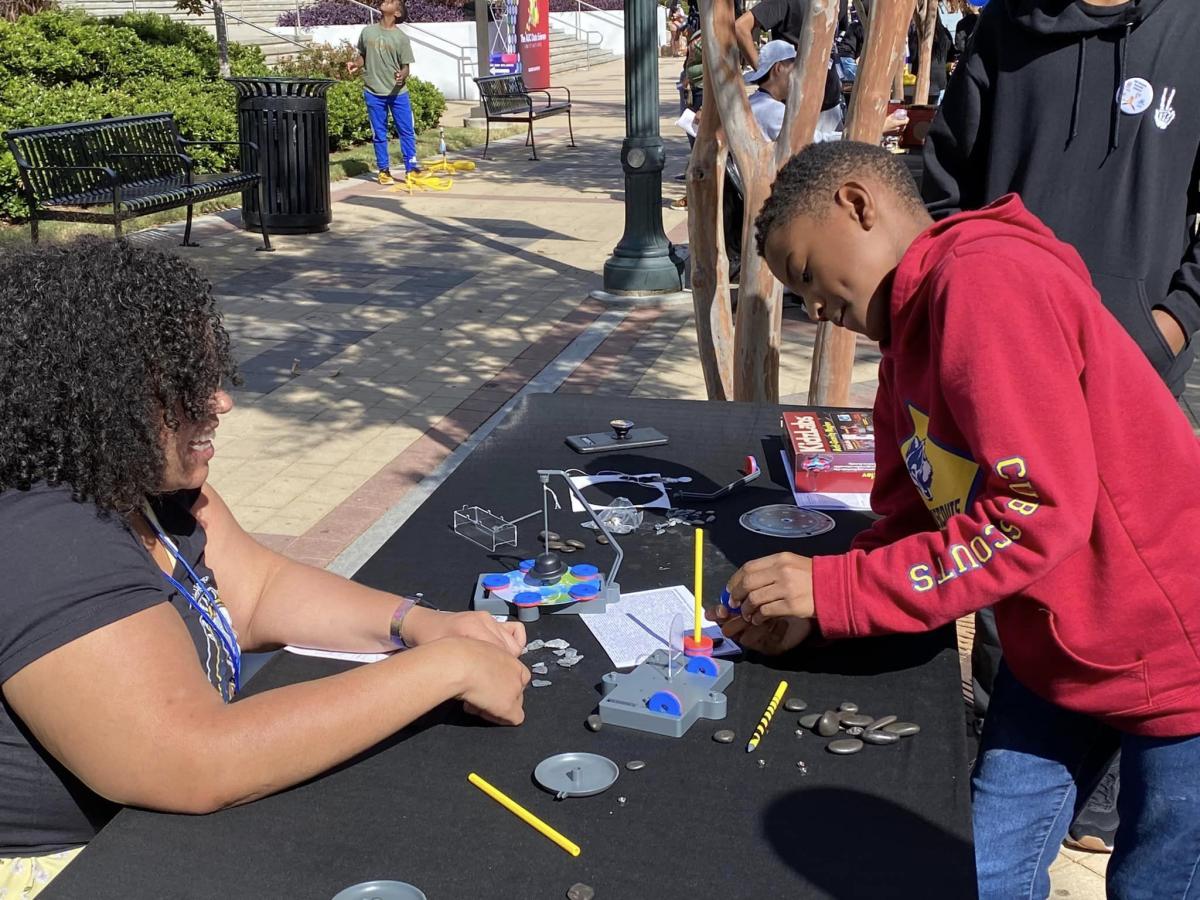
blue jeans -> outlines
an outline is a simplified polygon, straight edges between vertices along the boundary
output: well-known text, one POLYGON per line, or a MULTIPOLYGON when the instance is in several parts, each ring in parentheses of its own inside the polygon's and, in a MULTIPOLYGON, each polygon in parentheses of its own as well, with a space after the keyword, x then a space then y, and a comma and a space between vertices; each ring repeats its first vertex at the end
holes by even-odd
POLYGON ((1152 738, 1119 733, 1093 718, 1064 710, 1038 697, 1018 682, 1002 662, 995 684, 972 780, 973 817, 980 900, 1011 900, 1048 897, 1050 889, 1049 869, 1079 805, 1084 803, 1118 745, 1121 751, 1120 788, 1117 807, 1121 821, 1106 874, 1109 900, 1200 900, 1200 738, 1152 738))
POLYGON ((418 168, 414 122, 408 91, 390 96, 381 96, 365 90, 364 95, 372 131, 372 139, 377 165, 380 171, 390 171, 388 114, 389 109, 399 135, 406 172, 418 168))

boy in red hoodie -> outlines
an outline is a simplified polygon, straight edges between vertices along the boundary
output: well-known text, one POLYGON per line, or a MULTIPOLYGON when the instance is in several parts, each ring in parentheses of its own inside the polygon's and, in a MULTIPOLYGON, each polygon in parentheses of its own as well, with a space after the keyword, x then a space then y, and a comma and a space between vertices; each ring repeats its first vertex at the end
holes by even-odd
POLYGON ((815 622, 827 639, 931 629, 992 605, 1006 652, 972 779, 977 867, 981 898, 1046 897, 1050 868, 1087 782, 1106 761, 1111 731, 1119 732, 1122 751, 1121 823, 1108 871, 1109 897, 1200 898, 1200 447, 1182 413, 1141 351, 1099 300, 1081 258, 1010 195, 985 208, 932 223, 905 168, 879 147, 843 142, 811 145, 784 166, 757 221, 759 250, 783 285, 804 298, 809 313, 880 341, 882 357, 875 411, 877 471, 871 506, 882 516, 845 554, 810 559, 787 552, 748 563, 728 583, 735 614, 717 610, 727 632, 753 648, 781 651, 800 643, 815 622))

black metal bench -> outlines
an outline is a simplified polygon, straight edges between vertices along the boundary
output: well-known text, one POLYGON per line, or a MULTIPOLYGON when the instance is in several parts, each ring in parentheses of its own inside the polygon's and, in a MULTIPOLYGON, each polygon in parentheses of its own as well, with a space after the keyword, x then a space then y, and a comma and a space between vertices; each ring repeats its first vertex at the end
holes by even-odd
POLYGON ((538 160, 533 131, 533 121, 566 112, 572 148, 576 147, 571 120, 571 96, 568 88, 551 86, 543 90, 526 88, 521 74, 482 77, 473 79, 478 86, 486 118, 486 132, 483 158, 487 158, 487 153, 490 142, 490 126, 491 122, 525 122, 528 126, 526 145, 532 148, 532 160, 538 160), (566 99, 555 100, 550 92, 556 90, 565 92, 566 99), (534 101, 533 94, 544 95, 545 101, 534 101))
MULTIPOLYGON (((31 239, 37 244, 39 219, 111 224, 120 238, 124 221, 158 211, 187 206, 187 218, 183 246, 197 246, 190 241, 194 203, 257 187, 260 207, 264 208, 261 178, 257 172, 196 173, 194 160, 184 150, 194 146, 248 145, 257 158, 257 146, 251 142, 223 141, 184 141, 170 112, 37 127, 5 131, 4 136, 18 167, 31 218, 31 239), (109 207, 99 212, 95 207, 109 207)), ((272 249, 267 229, 262 224, 263 251, 272 249)))

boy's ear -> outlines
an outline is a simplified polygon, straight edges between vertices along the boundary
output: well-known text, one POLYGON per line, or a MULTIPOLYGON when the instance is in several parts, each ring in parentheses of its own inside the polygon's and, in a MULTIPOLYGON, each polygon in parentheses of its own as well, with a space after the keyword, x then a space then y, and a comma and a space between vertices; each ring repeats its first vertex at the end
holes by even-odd
POLYGON ((850 215, 854 222, 864 230, 870 230, 874 227, 876 216, 876 210, 874 198, 867 186, 857 181, 852 180, 842 184, 835 193, 835 204, 838 209, 850 215))

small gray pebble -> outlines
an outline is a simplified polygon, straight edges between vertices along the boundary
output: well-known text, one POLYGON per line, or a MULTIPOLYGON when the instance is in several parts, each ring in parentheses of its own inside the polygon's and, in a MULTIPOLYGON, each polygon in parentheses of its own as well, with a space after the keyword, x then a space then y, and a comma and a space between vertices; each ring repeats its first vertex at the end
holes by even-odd
POLYGON ((602 545, 609 545, 610 543, 609 539, 605 535, 601 534, 596 537, 596 543, 602 545))
POLYGON ((854 737, 858 737, 864 734, 864 729, 860 726, 851 726, 845 729, 848 736, 854 737))
POLYGON ((556 657, 562 657, 569 653, 569 649, 555 649, 552 651, 556 657))
POLYGON ((914 735, 920 732, 920 726, 915 723, 907 722, 896 722, 883 727, 883 731, 902 737, 914 735))
POLYGON ((557 638, 542 642, 543 646, 550 649, 567 649, 570 645, 565 639, 557 638))
POLYGON ((766 761, 761 758, 757 760, 757 766, 761 769, 766 767, 766 761))
POLYGON ((716 515, 710 515, 706 516, 704 520, 705 524, 710 524, 716 521, 716 515))
POLYGON ((836 711, 828 710, 820 718, 817 724, 817 733, 824 737, 830 737, 834 735, 838 732, 840 726, 839 719, 839 715, 836 711))
POLYGON ((552 545, 552 549, 553 549, 564 554, 572 554, 577 552, 577 548, 572 545, 564 543, 561 543, 556 545, 552 545))
POLYGON ((839 712, 852 713, 857 713, 859 710, 859 705, 851 701, 844 701, 839 705, 838 710, 839 712))
POLYGON ((590 714, 586 720, 586 727, 593 732, 598 732, 602 726, 602 718, 597 714, 590 714))
POLYGON ((577 539, 567 539, 564 543, 568 546, 578 550, 582 550, 586 548, 584 542, 577 539))
POLYGON ((594 889, 587 885, 582 883, 577 883, 567 890, 567 900, 593 900, 595 893, 594 889))
POLYGON ((801 712, 807 709, 807 704, 803 699, 796 697, 791 697, 786 700, 784 704, 784 710, 791 712, 801 712))
POLYGON ((841 724, 848 727, 857 727, 864 728, 873 722, 873 717, 860 713, 843 713, 840 717, 841 724))
POLYGON ((847 755, 859 752, 863 749, 864 745, 862 740, 855 738, 847 738, 831 741, 827 746, 827 750, 832 753, 839 755, 847 755))
POLYGON ((545 662, 534 663, 530 668, 533 674, 544 675, 548 673, 548 668, 545 662))
POLYGON ((868 730, 877 730, 882 728, 897 721, 898 717, 894 715, 888 715, 874 720, 868 727, 867 725, 868 730))
POLYGON ((724 729, 716 731, 711 738, 716 742, 725 744, 732 743, 735 738, 735 733, 731 730, 724 729))
POLYGON ((821 713, 812 713, 799 718, 799 723, 802 728, 813 729, 821 718, 821 713))
POLYGON ((533 679, 531 682, 531 686, 535 688, 540 688, 549 686, 553 683, 548 680, 533 679))
POLYGON ((805 730, 801 728, 797 728, 795 731, 795 737, 800 738, 804 736, 805 730))
POLYGON ((626 768, 630 771, 638 771, 645 768, 646 762, 639 760, 631 760, 626 764, 626 768))
POLYGON ((563 656, 556 661, 558 666, 565 668, 570 668, 582 661, 585 658, 579 654, 574 656, 563 656))
POLYGON ((538 539, 544 542, 547 541, 556 542, 561 540, 561 536, 556 532, 543 530, 538 533, 538 539))
POLYGON ((545 645, 544 641, 540 639, 530 641, 525 647, 525 652, 530 652, 542 649, 545 645))
POLYGON ((617 799, 618 806, 622 807, 626 805, 627 798, 623 796, 619 796, 617 799))
POLYGON ((900 739, 899 735, 892 734, 882 730, 873 730, 869 729, 864 731, 861 737, 867 743, 875 745, 884 745, 897 743, 900 739))
POLYGON ((806 763, 802 760, 796 762, 796 767, 803 770, 807 768, 806 763))

